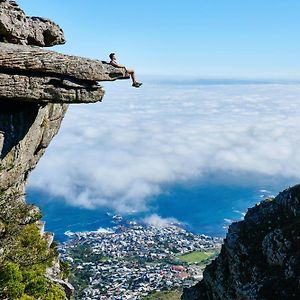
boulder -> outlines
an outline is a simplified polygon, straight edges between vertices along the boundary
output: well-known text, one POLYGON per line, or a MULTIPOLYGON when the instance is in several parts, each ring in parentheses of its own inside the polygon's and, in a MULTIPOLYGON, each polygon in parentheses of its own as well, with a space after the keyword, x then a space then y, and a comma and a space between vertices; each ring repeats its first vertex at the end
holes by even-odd
POLYGON ((15 1, 2 0, 0 3, 0 41, 16 44, 29 45, 34 45, 43 47, 47 47, 65 43, 65 40, 63 30, 55 23, 45 18, 35 17, 30 17, 26 16, 23 10, 19 7, 15 1))

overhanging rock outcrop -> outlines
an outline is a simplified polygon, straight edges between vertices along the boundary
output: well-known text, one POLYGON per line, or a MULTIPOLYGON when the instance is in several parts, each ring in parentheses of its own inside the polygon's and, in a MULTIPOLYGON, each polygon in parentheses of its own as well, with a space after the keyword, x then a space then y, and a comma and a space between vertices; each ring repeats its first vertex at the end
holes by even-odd
POLYGON ((100 81, 110 81, 118 79, 128 78, 125 69, 121 68, 115 68, 105 62, 79 57, 61 54, 53 51, 46 51, 37 47, 0 43, 0 98, 8 100, 15 100, 39 103, 45 103, 49 102, 54 103, 88 103, 101 101, 104 95, 104 89, 97 83, 100 81))
MULTIPOLYGON (((69 104, 80 103, 92 103, 103 100, 104 91, 98 82, 129 78, 124 68, 115 68, 104 62, 59 53, 42 49, 36 46, 46 47, 65 43, 65 38, 62 29, 52 21, 43 18, 33 17, 27 17, 15 1, 0 0, 0 276, 7 262, 14 263, 15 268, 30 268, 30 264, 34 267, 35 261, 16 259, 16 249, 21 248, 21 254, 32 249, 33 253, 38 253, 34 245, 26 242, 24 250, 20 239, 23 233, 32 230, 31 226, 37 223, 41 217, 38 208, 25 202, 25 187, 29 174, 35 167, 51 141, 58 131, 69 104)), ((64 284, 58 261, 56 256, 53 270, 48 268, 46 277, 49 289, 53 285, 59 285, 65 289, 66 295, 71 295, 70 284, 64 284)), ((1 282, 0 287, 0 299, 14 299, 9 293, 10 289, 1 282)), ((49 233, 40 232, 48 246, 49 240, 49 233)), ((52 245, 49 245, 49 253, 52 253, 52 245)))

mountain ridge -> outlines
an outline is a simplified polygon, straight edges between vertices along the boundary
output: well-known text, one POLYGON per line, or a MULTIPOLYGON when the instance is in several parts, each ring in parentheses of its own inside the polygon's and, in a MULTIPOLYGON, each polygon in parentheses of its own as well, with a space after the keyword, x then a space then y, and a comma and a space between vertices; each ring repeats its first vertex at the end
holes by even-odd
POLYGON ((205 269, 202 281, 193 287, 184 290, 181 300, 233 299, 299 299, 300 295, 300 199, 300 185, 296 185, 285 190, 273 198, 266 199, 249 209, 243 221, 236 222, 230 225, 219 256, 205 269))

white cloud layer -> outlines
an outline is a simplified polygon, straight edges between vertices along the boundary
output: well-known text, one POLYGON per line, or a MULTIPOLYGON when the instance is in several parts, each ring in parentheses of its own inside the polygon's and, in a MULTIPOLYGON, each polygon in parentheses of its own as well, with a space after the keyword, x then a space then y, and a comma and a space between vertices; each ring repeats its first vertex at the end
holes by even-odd
POLYGON ((279 176, 300 178, 300 86, 295 84, 249 85, 213 85, 145 84, 139 89, 131 88, 129 82, 117 82, 106 85, 107 94, 103 103, 84 105, 73 105, 69 110, 59 134, 54 140, 30 178, 30 187, 42 189, 54 196, 63 197, 69 204, 85 207, 109 206, 119 211, 143 210, 147 209, 147 199, 162 192, 165 184, 174 184, 189 180, 201 179, 203 175, 220 173, 237 174, 253 173, 262 176, 279 176))
POLYGON ((160 216, 156 214, 153 214, 149 216, 144 218, 143 221, 146 225, 162 228, 177 224, 179 224, 179 222, 177 219, 173 218, 163 218, 160 216))

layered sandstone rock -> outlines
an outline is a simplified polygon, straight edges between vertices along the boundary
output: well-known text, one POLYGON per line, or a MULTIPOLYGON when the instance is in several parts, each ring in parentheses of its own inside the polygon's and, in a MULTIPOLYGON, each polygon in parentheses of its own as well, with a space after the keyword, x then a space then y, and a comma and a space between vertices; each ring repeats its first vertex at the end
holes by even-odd
POLYGON ((0 151, 0 165, 1 169, 0 176, 0 187, 3 192, 2 197, 7 194, 11 197, 10 202, 22 198, 25 193, 25 185, 29 173, 35 166, 52 139, 58 131, 62 120, 67 109, 67 104, 41 104, 12 101, 10 102, 0 98, 0 129, 2 140, 0 151))
POLYGON ((124 68, 115 68, 104 62, 80 57, 65 55, 52 51, 48 51, 35 47, 0 43, 0 94, 2 99, 23 101, 39 103, 43 102, 60 103, 88 103, 101 101, 104 95, 104 89, 97 83, 100 81, 110 81, 118 79, 127 78, 126 72, 124 68))
POLYGON ((0 40, 10 43, 26 45, 34 45, 43 47, 52 46, 65 43, 65 40, 63 31, 58 25, 51 21, 47 19, 38 17, 30 17, 26 16, 23 10, 19 7, 15 1, 0 0, 0 40))

